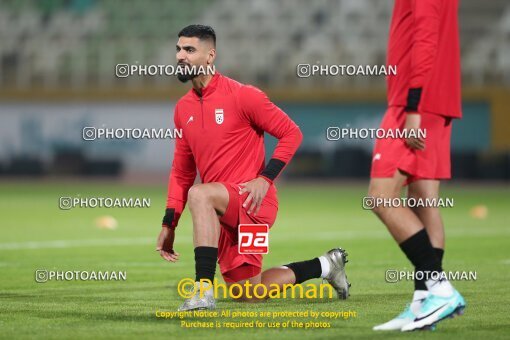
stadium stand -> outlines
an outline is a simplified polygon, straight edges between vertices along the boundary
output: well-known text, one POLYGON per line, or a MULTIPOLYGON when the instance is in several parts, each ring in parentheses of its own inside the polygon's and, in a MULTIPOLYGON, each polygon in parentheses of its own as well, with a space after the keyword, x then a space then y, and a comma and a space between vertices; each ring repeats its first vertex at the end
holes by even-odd
MULTIPOLYGON (((240 80, 261 85, 307 87, 339 85, 362 88, 384 86, 384 78, 340 77, 300 82, 296 75, 296 65, 300 63, 349 64, 384 64, 387 32, 380 27, 387 27, 392 5, 392 1, 364 0, 284 0, 280 1, 262 0, 257 1, 241 0, 188 0, 184 7, 182 2, 158 0, 149 1, 123 0, 98 1, 88 0, 20 0, 7 0, 0 3, 0 66, 0 85, 6 87, 28 88, 38 86, 51 88, 66 87, 111 87, 120 84, 113 75, 112 65, 120 63, 174 64, 174 40, 179 29, 189 23, 205 23, 213 26, 218 34, 218 67, 224 72, 240 80)), ((462 0, 460 11, 464 82, 477 85, 510 85, 510 6, 506 0, 490 0, 479 6, 478 0, 462 0)), ((164 84, 165 80, 157 77, 135 77, 121 83, 136 87, 149 83, 164 84)))

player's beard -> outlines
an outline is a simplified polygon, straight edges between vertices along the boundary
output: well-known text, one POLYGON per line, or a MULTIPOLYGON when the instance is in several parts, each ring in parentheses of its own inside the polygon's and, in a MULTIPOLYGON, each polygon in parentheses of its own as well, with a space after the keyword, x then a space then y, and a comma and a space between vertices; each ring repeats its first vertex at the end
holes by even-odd
MULTIPOLYGON (((196 77, 196 74, 192 74, 191 71, 186 71, 188 72, 180 73, 177 76, 178 80, 182 82, 183 83, 185 83, 191 80, 196 77)), ((190 67, 191 65, 183 63, 179 63, 176 65, 182 68, 190 67)))

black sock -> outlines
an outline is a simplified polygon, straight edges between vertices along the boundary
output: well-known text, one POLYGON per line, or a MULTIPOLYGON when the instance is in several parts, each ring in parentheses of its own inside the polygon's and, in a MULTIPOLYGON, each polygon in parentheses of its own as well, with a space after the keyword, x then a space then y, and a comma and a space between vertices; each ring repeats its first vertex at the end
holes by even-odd
MULTIPOLYGON (((425 280, 421 279, 420 280, 415 277, 414 280, 414 290, 428 290, 425 283, 425 280)), ((415 269, 415 273, 417 271, 416 267, 415 269)))
POLYGON ((400 244, 402 250, 414 266, 415 270, 415 290, 427 290, 425 283, 425 276, 423 275, 420 277, 416 274, 417 271, 425 272, 429 271, 430 272, 434 271, 441 272, 442 270, 441 263, 437 257, 436 252, 433 248, 427 233, 425 229, 423 229, 418 232, 400 244), (417 276, 421 279, 422 280, 417 280, 417 276))
POLYGON ((438 248, 434 248, 435 254, 436 252, 436 257, 437 257, 441 265, 442 268, 442 264, 444 253, 444 249, 438 248))
MULTIPOLYGON (((415 278, 414 281, 414 290, 427 290, 427 286, 425 284, 425 280, 419 280, 415 278)), ((434 248, 434 253, 435 253, 441 267, 443 267, 443 260, 444 250, 440 248, 434 248)), ((417 270, 416 267, 415 270, 417 270)))
MULTIPOLYGON (((427 288, 425 284, 425 280, 419 280, 416 278, 415 277, 414 284, 414 289, 417 290, 427 290, 427 288)), ((434 251, 439 262, 442 268, 442 261, 444 253, 444 250, 440 248, 434 248, 434 251)), ((415 267, 415 271, 417 270, 415 267)))
POLYGON ((322 271, 321 264, 319 258, 315 258, 310 260, 300 262, 296 262, 284 265, 293 271, 295 275, 296 279, 296 284, 301 283, 310 279, 315 278, 320 278, 322 271))
MULTIPOLYGON (((415 277, 414 284, 414 289, 417 290, 427 290, 427 288, 425 284, 425 280, 419 280, 416 278, 415 277)), ((444 250, 440 248, 434 248, 434 251, 439 262, 442 268, 442 261, 444 253, 444 250)), ((415 267, 415 271, 417 270, 415 267)))
POLYGON ((202 246, 194 248, 195 256, 196 281, 203 279, 207 279, 213 282, 215 274, 217 257, 218 257, 218 248, 212 247, 207 247, 202 246))

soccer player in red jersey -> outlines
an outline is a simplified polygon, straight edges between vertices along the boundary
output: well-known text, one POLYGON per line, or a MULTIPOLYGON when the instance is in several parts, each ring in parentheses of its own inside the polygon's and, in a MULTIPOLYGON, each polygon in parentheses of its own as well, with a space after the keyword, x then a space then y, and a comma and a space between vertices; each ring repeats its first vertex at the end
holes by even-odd
MULTIPOLYGON (((461 101, 460 58, 458 24, 458 0, 395 0, 391 23, 387 60, 388 65, 397 65, 397 76, 388 77, 388 108, 381 124, 382 129, 404 129, 409 132, 420 129, 426 134, 426 138, 418 138, 419 133, 410 133, 407 139, 377 139, 374 149, 369 190, 369 196, 380 198, 400 198, 401 187, 408 185, 407 196, 418 199, 439 198, 440 179, 450 179, 450 142, 452 119, 461 117, 461 101)), ((447 317, 462 313, 466 302, 445 277, 442 267, 442 259, 444 251, 444 229, 439 210, 435 207, 402 207, 377 206, 372 210, 386 226, 393 237, 415 268, 415 289, 412 302, 406 310, 396 318, 384 324, 374 327, 374 330, 398 330, 407 331, 435 327, 436 323, 447 317)))
MULTIPOLYGON (((193 223, 193 238, 195 258, 195 292, 199 290, 201 280, 213 281, 218 260, 222 276, 228 285, 235 283, 244 284, 247 280, 252 285, 263 284, 268 290, 276 285, 300 283, 312 278, 324 278, 335 288, 340 298, 347 299, 349 286, 344 269, 346 254, 342 249, 336 248, 317 258, 267 270, 261 273, 262 254, 243 254, 238 251, 238 225, 244 223, 273 225, 277 216, 278 202, 274 181, 291 159, 302 141, 302 134, 298 126, 260 90, 252 86, 242 84, 218 73, 212 74, 187 73, 178 76, 182 82, 191 81, 193 88, 177 102, 174 115, 175 128, 182 129, 183 138, 177 140, 169 180, 167 206, 156 248, 166 261, 177 262, 180 255, 173 249, 175 230, 184 207, 188 203, 193 223), (279 141, 269 162, 265 167, 264 132, 274 135, 279 141), (198 170, 202 183, 193 185, 198 170)), ((190 71, 194 66, 204 70, 213 65, 216 55, 216 34, 210 26, 190 25, 181 30, 176 48, 178 66, 190 71)), ((208 309, 216 308, 212 289, 186 300, 179 310, 208 309)), ((242 300, 256 300, 252 291, 236 291, 235 295, 242 294, 242 300)))

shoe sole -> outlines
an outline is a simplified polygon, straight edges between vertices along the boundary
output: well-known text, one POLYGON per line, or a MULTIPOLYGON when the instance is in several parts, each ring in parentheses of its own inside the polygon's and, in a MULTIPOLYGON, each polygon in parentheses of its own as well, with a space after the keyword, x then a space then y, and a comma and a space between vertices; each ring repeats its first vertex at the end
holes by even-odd
POLYGON ((214 307, 215 308, 202 307, 199 307, 190 309, 182 310, 177 310, 180 311, 188 311, 203 310, 213 310, 216 308, 214 307))

